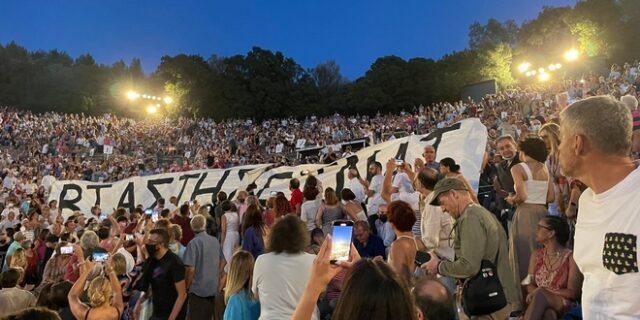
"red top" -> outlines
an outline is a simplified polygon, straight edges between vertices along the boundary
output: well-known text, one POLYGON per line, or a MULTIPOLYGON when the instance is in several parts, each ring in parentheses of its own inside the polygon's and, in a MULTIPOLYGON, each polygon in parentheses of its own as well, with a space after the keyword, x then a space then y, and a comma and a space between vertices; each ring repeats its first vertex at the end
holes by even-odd
POLYGON ((573 253, 569 250, 566 250, 562 256, 560 264, 553 269, 550 269, 544 262, 545 249, 539 249, 536 253, 534 278, 537 286, 554 290, 564 289, 567 288, 568 282, 570 262, 569 256, 573 253))
POLYGON ((290 202, 290 209, 294 214, 296 209, 296 205, 301 205, 303 202, 303 194, 298 187, 297 189, 292 190, 290 202))
POLYGON ((184 217, 180 215, 175 215, 171 222, 175 224, 180 225, 182 229, 182 237, 180 241, 181 244, 186 247, 189 242, 194 238, 194 234, 192 229, 191 228, 190 224, 190 220, 188 217, 184 217))

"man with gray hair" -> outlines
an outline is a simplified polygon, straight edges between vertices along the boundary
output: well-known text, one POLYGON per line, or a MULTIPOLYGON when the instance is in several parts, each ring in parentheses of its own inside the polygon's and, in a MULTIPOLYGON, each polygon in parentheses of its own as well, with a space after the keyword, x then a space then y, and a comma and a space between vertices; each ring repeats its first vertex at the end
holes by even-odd
POLYGON ((638 319, 640 312, 637 306, 640 302, 640 292, 636 289, 640 279, 638 269, 637 240, 640 235, 640 169, 632 161, 629 155, 632 143, 632 119, 631 114, 625 105, 609 97, 599 96, 582 100, 569 106, 560 114, 561 134, 561 142, 559 148, 560 163, 563 174, 579 180, 590 187, 583 192, 578 205, 578 214, 575 237, 574 258, 584 276, 582 299, 582 308, 584 319, 638 319))
POLYGON ((360 181, 359 176, 358 170, 354 168, 352 168, 348 170, 349 188, 355 195, 355 200, 359 203, 364 203, 365 197, 365 192, 364 187, 360 181))
POLYGON ((206 228, 206 218, 198 214, 191 219, 190 224, 195 234, 194 238, 188 243, 184 256, 184 263, 186 267, 186 271, 185 280, 188 291, 188 314, 190 319, 212 319, 215 312, 215 299, 216 295, 220 294, 219 281, 224 269, 225 262, 219 242, 217 238, 213 237, 205 232, 206 228))

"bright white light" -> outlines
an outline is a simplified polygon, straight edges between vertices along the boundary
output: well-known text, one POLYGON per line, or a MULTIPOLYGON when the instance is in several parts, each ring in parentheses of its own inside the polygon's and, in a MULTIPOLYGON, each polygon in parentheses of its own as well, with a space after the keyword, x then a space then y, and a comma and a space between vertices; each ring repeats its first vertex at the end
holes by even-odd
POLYGON ((530 68, 531 64, 528 62, 523 62, 525 63, 521 63, 518 67, 518 69, 520 72, 524 72, 526 71, 530 68))
POLYGON ((137 99, 140 95, 137 92, 133 91, 128 91, 127 93, 127 97, 129 100, 133 100, 137 99))
POLYGON ((173 100, 171 97, 167 96, 168 97, 164 97, 164 101, 166 104, 170 104, 174 101, 173 100))
POLYGON ((559 69, 563 66, 559 63, 556 63, 555 66, 556 69, 559 69))
POLYGON ((552 64, 548 66, 548 70, 550 71, 554 71, 556 68, 555 64, 552 64))
POLYGON ((564 55, 565 59, 568 61, 573 61, 577 59, 579 55, 579 52, 575 49, 569 49, 564 55))
POLYGON ((157 111, 157 107, 155 105, 151 105, 146 108, 146 111, 151 114, 155 114, 157 111))
POLYGON ((540 73, 544 73, 545 71, 545 69, 541 67, 541 68, 538 69, 539 74, 540 73))
POLYGON ((550 76, 548 73, 541 73, 538 78, 541 82, 545 82, 545 81, 549 80, 550 76))

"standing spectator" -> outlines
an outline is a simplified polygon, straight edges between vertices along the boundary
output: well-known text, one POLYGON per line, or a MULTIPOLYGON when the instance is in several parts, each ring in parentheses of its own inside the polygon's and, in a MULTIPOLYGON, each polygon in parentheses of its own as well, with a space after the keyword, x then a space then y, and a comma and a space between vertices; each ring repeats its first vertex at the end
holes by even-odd
MULTIPOLYGON (((303 222, 295 216, 288 215, 275 222, 267 245, 269 252, 258 257, 254 267, 252 283, 252 291, 260 300, 261 310, 259 319, 268 320, 290 319, 303 293, 306 284, 309 279, 314 256, 303 251, 310 241, 309 234, 303 222)), ((312 319, 317 320, 319 315, 316 307, 312 319)))
POLYGON ((358 251, 361 257, 370 258, 374 258, 378 257, 386 259, 385 247, 382 239, 375 235, 371 234, 368 223, 365 221, 357 221, 354 225, 354 239, 353 243, 355 247, 358 251))
POLYGON ((301 207, 301 220, 306 223, 308 231, 312 231, 316 227, 315 220, 316 214, 318 210, 322 203, 322 198, 318 197, 319 191, 317 187, 313 186, 311 187, 305 187, 303 194, 304 196, 304 201, 301 207))
POLYGON ((333 188, 329 187, 325 189, 324 196, 324 202, 319 208, 316 214, 315 220, 317 228, 321 228, 323 230, 323 234, 326 235, 331 234, 332 230, 332 225, 333 221, 345 218, 344 217, 344 214, 339 202, 337 195, 333 188))
POLYGON ((90 273, 94 270, 96 263, 91 261, 84 261, 82 258, 82 250, 76 245, 77 254, 81 260, 80 275, 78 279, 72 287, 68 295, 70 310, 77 319, 119 320, 124 308, 121 287, 117 275, 112 267, 110 258, 106 263, 104 272, 107 276, 99 276, 91 280, 88 286, 87 294, 90 304, 89 306, 82 302, 80 298, 90 273))
POLYGON ((231 260, 225 288, 225 302, 226 306, 223 319, 256 320, 260 317, 260 303, 251 290, 252 278, 252 274, 254 267, 254 257, 248 252, 240 250, 234 254, 231 260))
POLYGON ((440 260, 438 256, 432 253, 430 261, 421 266, 430 274, 436 274, 465 280, 474 276, 479 272, 482 260, 487 260, 494 263, 508 303, 504 308, 487 315, 482 316, 477 319, 506 319, 510 314, 514 305, 518 302, 517 292, 518 288, 513 281, 513 275, 509 265, 507 239, 506 234, 493 214, 473 202, 464 184, 460 180, 453 178, 445 178, 437 183, 434 189, 434 194, 431 205, 440 205, 444 211, 451 215, 456 221, 454 232, 455 261, 440 260))
POLYGON ((179 209, 179 215, 175 215, 171 221, 171 222, 180 226, 182 230, 182 237, 180 242, 183 246, 187 246, 189 242, 194 237, 194 233, 190 225, 190 219, 189 217, 190 209, 188 204, 183 204, 179 209))
POLYGON ((17 269, 12 268, 5 271, 0 274, 0 285, 2 289, 0 291, 0 310, 0 317, 4 317, 10 314, 21 310, 27 308, 35 306, 36 302, 36 297, 31 293, 18 287, 17 287, 19 280, 21 277, 21 272, 17 269))
POLYGON ((498 205, 501 210, 501 221, 505 231, 508 230, 507 225, 514 211, 514 208, 504 200, 511 194, 515 193, 513 177, 511 173, 511 168, 520 162, 518 154, 516 150, 517 148, 516 142, 512 136, 501 136, 496 141, 497 148, 502 160, 497 166, 497 175, 494 184, 497 194, 498 205))
POLYGON ((544 142, 546 146, 548 154, 549 154, 545 163, 547 167, 550 177, 553 183, 554 199, 556 201, 549 203, 548 210, 551 215, 560 216, 566 209, 570 191, 567 180, 560 171, 560 167, 558 147, 560 142, 560 127, 554 123, 548 123, 540 128, 538 135, 544 142))
POLYGON ((449 157, 447 157, 440 160, 440 172, 443 177, 457 178, 461 180, 466 186, 468 190, 472 190, 470 192, 474 201, 479 204, 479 202, 476 195, 468 181, 462 174, 460 171, 461 168, 460 165, 455 162, 455 160, 449 157))
POLYGON ((186 267, 185 283, 188 290, 188 313, 190 319, 211 319, 215 313, 215 297, 220 293, 219 280, 221 277, 225 262, 218 239, 206 233, 206 219, 201 215, 196 215, 190 222, 191 226, 195 233, 195 237, 187 246, 184 258, 184 263, 186 267))
POLYGON ((289 201, 289 205, 291 212, 297 214, 295 215, 300 216, 301 208, 304 198, 302 191, 300 189, 300 182, 297 178, 292 178, 289 183, 289 189, 291 192, 291 197, 289 201))
POLYGON ((574 103, 565 109, 560 116, 561 129, 560 160, 562 172, 581 181, 590 187, 583 192, 578 205, 578 218, 575 237, 574 258, 584 277, 581 302, 584 319, 637 319, 640 294, 637 289, 637 284, 640 280, 638 270, 637 239, 640 234, 640 169, 634 164, 629 156, 632 144, 632 118, 628 108, 608 97, 599 96, 590 98, 574 103))
MULTIPOLYGON (((378 212, 378 207, 383 201, 380 195, 381 195, 382 186, 384 178, 382 174, 382 164, 376 161, 376 162, 370 164, 369 169, 369 173, 371 176, 371 181, 366 183, 367 207, 367 212, 369 216, 370 216, 378 212)), ((366 180, 361 179, 361 182, 366 182, 366 180)))
MULTIPOLYGON (((240 238, 239 232, 240 224, 240 218, 238 217, 238 213, 234 211, 235 208, 230 204, 225 206, 225 213, 222 218, 221 231, 221 239, 222 251, 224 255, 225 261, 230 261, 232 255, 236 248, 239 244, 240 238)), ((225 268, 225 272, 228 270, 228 264, 225 268)))
POLYGON ((396 239, 390 246, 388 262, 392 267, 406 282, 409 287, 413 282, 413 276, 415 269, 415 260, 417 249, 418 249, 415 238, 411 230, 416 220, 416 216, 409 204, 403 201, 398 200, 390 203, 388 207, 388 219, 396 235, 396 239))
POLYGON ((243 241, 242 245, 243 249, 251 253, 256 258, 264 252, 265 244, 269 234, 269 229, 262 219, 261 213, 256 205, 250 205, 245 214, 245 220, 242 227, 243 233, 243 241))
POLYGON ((632 149, 633 152, 640 152, 640 110, 638 110, 638 101, 635 96, 630 95, 626 95, 621 97, 620 101, 628 107, 632 114, 633 122, 633 128, 632 149))
POLYGON ((7 271, 9 268, 13 257, 12 257, 16 250, 21 247, 22 242, 26 239, 22 233, 23 232, 16 232, 13 237, 13 241, 9 246, 6 253, 3 266, 2 271, 7 271))
POLYGON ((290 203, 289 202, 283 194, 279 193, 276 197, 274 201, 274 209, 275 219, 278 219, 290 213, 291 213, 290 203))
POLYGON ((239 221, 242 221, 245 212, 248 206, 247 201, 248 194, 246 191, 242 190, 240 191, 239 191, 234 202, 235 205, 237 210, 236 211, 238 215, 239 219, 239 221))
POLYGON ((360 180, 359 174, 357 169, 351 168, 348 172, 347 176, 349 180, 349 189, 353 192, 355 196, 355 200, 360 203, 364 203, 365 197, 365 191, 363 186, 360 180))
POLYGON ((419 171, 425 168, 431 168, 437 171, 441 170, 440 169, 440 164, 436 160, 436 148, 432 145, 426 145, 423 150, 422 155, 424 159, 416 158, 415 162, 416 170, 419 171))
POLYGON ((141 281, 139 289, 143 292, 142 296, 137 301, 134 311, 134 316, 138 319, 140 312, 142 303, 147 300, 150 288, 152 291, 152 319, 178 319, 183 320, 186 316, 186 308, 184 303, 187 298, 185 280, 185 267, 178 257, 168 249, 169 243, 169 235, 167 231, 163 229, 152 229, 145 248, 149 255, 142 270, 141 281))
POLYGON ((519 146, 521 163, 511 168, 511 172, 514 179, 515 193, 507 197, 506 201, 510 204, 518 206, 514 216, 509 238, 510 244, 510 250, 509 255, 511 267, 514 273, 514 283, 520 283, 527 275, 530 255, 538 248, 535 238, 536 229, 539 221, 548 215, 546 204, 553 201, 553 185, 548 171, 544 163, 548 155, 545 143, 538 137, 529 137, 520 142, 519 146))
POLYGON ((345 188, 341 190, 342 206, 342 210, 349 219, 353 221, 367 221, 367 217, 362 206, 362 203, 357 201, 356 197, 352 190, 345 188))
POLYGON ((216 236, 219 237, 220 228, 221 224, 221 219, 223 215, 226 211, 223 209, 223 205, 222 205, 226 200, 227 202, 227 195, 224 191, 220 191, 217 195, 214 210, 214 216, 216 223, 216 236))

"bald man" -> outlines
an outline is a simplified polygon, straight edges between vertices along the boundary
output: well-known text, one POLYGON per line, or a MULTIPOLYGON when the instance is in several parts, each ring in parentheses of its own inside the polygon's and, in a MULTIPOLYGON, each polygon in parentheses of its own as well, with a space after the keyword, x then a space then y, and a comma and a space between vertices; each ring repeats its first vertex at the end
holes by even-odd
POLYGON ((438 281, 425 278, 423 278, 417 282, 412 293, 414 297, 419 320, 455 320, 456 318, 454 300, 443 284, 438 281))

